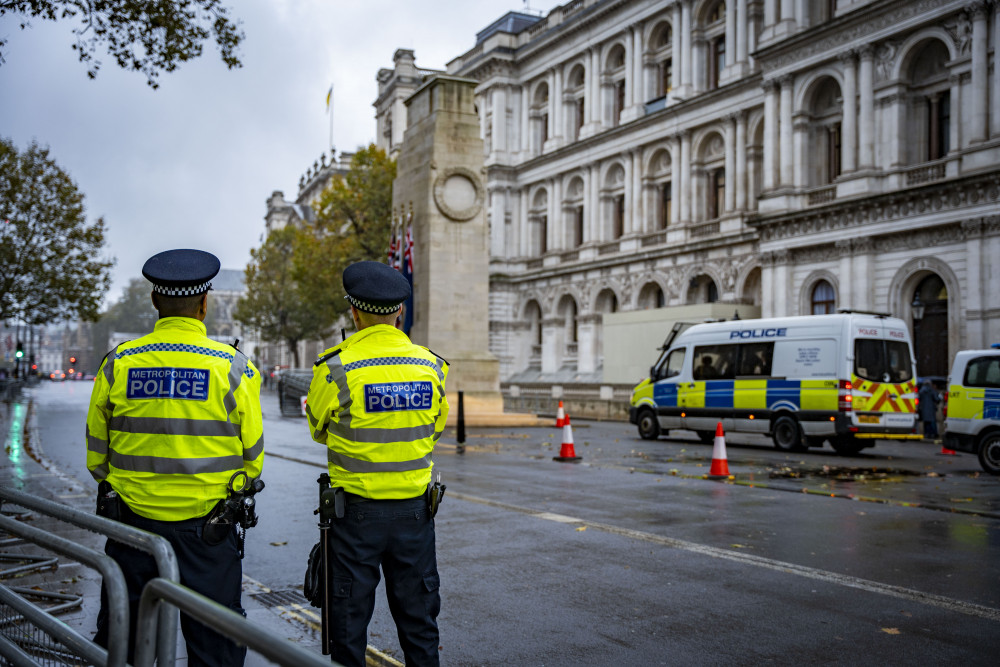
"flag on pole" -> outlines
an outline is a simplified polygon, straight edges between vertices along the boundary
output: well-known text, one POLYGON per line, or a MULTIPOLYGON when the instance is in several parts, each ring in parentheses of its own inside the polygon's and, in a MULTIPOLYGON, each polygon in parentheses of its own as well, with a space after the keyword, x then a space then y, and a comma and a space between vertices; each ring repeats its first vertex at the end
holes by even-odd
POLYGON ((412 209, 407 215, 405 232, 405 236, 402 240, 402 254, 401 271, 410 284, 410 296, 405 303, 405 308, 403 328, 404 333, 409 334, 413 324, 413 247, 414 249, 412 230, 412 209))
POLYGON ((326 108, 328 112, 330 109, 331 102, 333 90, 333 85, 331 84, 326 97, 326 108))

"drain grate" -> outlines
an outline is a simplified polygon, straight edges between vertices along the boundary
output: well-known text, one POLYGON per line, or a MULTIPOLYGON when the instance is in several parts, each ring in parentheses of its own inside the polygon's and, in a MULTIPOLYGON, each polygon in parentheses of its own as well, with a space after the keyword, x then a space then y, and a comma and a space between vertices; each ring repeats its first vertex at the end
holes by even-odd
POLYGON ((250 596, 263 606, 267 608, 296 605, 309 607, 310 603, 306 600, 300 591, 293 589, 288 590, 274 591, 253 594, 250 596))

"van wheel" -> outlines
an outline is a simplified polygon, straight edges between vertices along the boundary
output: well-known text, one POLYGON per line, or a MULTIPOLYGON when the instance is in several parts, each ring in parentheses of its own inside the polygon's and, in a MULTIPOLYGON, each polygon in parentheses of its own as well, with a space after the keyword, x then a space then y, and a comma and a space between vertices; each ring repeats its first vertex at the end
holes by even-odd
POLYGON ((703 444, 710 444, 714 443, 715 433, 712 431, 696 431, 697 436, 703 444))
POLYGON ((831 445, 836 452, 840 455, 847 456, 857 455, 861 450, 865 448, 865 444, 850 436, 842 437, 831 439, 831 445))
POLYGON ((777 418, 772 425, 772 438, 776 448, 785 451, 797 451, 803 449, 802 435, 800 428, 796 420, 792 417, 784 415, 777 418))
POLYGON ((640 411, 637 419, 638 431, 641 438, 647 440, 654 440, 658 439, 660 432, 658 421, 654 413, 651 409, 646 408, 640 411))
POLYGON ((978 457, 981 465, 985 471, 993 475, 1000 475, 1000 433, 994 432, 988 434, 981 440, 978 452, 978 457))

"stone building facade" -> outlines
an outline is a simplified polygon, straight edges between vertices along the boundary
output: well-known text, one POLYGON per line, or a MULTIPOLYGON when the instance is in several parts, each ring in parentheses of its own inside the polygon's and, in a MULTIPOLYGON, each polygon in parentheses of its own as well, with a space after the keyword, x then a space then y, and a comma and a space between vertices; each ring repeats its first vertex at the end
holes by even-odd
MULTIPOLYGON (((604 345, 628 346, 628 340, 604 341, 603 321, 617 312, 723 303, 757 305, 765 317, 853 310, 887 312, 911 324, 921 375, 944 375, 956 351, 1000 342, 1000 48, 1000 2, 973 0, 572 0, 541 17, 511 12, 479 33, 476 45, 447 64, 447 74, 474 79, 484 150, 490 244, 490 350, 500 361, 502 379, 603 381, 604 345)), ((387 134, 387 115, 407 93, 403 80, 417 76, 411 53, 403 60, 379 74, 379 145, 389 150, 400 118, 397 113, 387 134)))

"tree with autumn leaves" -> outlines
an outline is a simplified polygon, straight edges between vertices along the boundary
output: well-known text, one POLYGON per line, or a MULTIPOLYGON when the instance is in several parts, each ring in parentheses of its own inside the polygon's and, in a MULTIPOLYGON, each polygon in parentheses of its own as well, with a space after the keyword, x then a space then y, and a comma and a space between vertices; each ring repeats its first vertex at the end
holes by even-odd
POLYGON ((238 302, 234 316, 237 321, 260 332, 261 337, 268 342, 286 344, 293 357, 295 366, 299 368, 298 343, 304 340, 320 340, 330 335, 336 323, 349 310, 341 280, 342 269, 358 260, 384 260, 390 231, 392 207, 392 186, 397 164, 373 144, 353 154, 348 173, 335 175, 329 185, 312 204, 315 217, 311 224, 292 225, 270 232, 260 249, 251 250, 251 260, 246 269, 247 294, 238 302))

